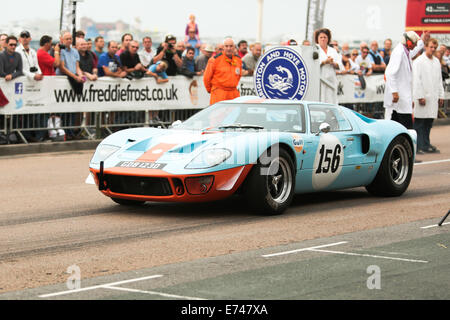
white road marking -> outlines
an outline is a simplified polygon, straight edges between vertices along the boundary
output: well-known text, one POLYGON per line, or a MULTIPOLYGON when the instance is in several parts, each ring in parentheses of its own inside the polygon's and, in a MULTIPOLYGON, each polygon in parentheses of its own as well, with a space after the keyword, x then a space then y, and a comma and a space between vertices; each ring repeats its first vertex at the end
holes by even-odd
POLYGON ((340 242, 323 245, 306 248, 299 249, 287 251, 276 253, 264 255, 261 256, 263 257, 271 257, 276 256, 289 254, 294 253, 311 250, 312 249, 317 249, 332 246, 334 246, 347 243, 347 241, 344 241, 340 242))
POLYGON ((402 261, 413 262, 428 263, 428 261, 400 258, 394 257, 382 256, 366 254, 351 253, 339 251, 326 250, 320 249, 323 248, 348 243, 347 241, 340 242, 311 247, 281 252, 272 254, 262 255, 262 257, 270 257, 289 254, 306 251, 319 252, 339 254, 355 256, 359 256, 377 258, 388 259, 402 261))
POLYGON ((38 296, 41 298, 47 298, 62 295, 75 293, 92 290, 112 286, 124 284, 128 283, 141 281, 158 278, 162 277, 162 275, 153 275, 151 276, 150 276, 139 278, 132 279, 110 283, 82 288, 53 293, 41 295, 38 296))
POLYGON ((208 300, 206 299, 195 297, 185 296, 170 294, 159 292, 151 291, 147 291, 135 289, 119 287, 111 286, 104 286, 103 288, 129 292, 142 293, 152 295, 157 295, 169 298, 183 299, 188 300, 208 300))
POLYGON ((324 250, 313 249, 309 249, 309 251, 320 252, 338 254, 348 255, 355 256, 369 257, 376 258, 386 259, 402 261, 411 262, 428 263, 428 261, 400 258, 395 257, 381 256, 365 254, 351 253, 338 251, 324 250))
MULTIPOLYGON (((432 225, 421 227, 421 229, 426 229, 436 227, 438 227, 437 223, 436 225, 432 225)), ((450 222, 444 222, 446 223, 442 223, 442 225, 446 225, 450 224, 450 222)))
POLYGON ((418 166, 422 165, 433 164, 439 163, 450 162, 450 159, 444 159, 442 160, 426 161, 425 162, 415 163, 414 166, 418 166))

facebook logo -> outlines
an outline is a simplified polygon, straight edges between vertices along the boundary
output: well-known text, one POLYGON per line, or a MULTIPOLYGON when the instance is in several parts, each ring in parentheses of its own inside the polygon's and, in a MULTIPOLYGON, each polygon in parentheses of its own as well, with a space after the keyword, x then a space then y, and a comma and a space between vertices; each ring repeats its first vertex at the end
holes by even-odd
POLYGON ((18 82, 20 83, 15 83, 15 94, 22 94, 23 92, 23 83, 18 82))

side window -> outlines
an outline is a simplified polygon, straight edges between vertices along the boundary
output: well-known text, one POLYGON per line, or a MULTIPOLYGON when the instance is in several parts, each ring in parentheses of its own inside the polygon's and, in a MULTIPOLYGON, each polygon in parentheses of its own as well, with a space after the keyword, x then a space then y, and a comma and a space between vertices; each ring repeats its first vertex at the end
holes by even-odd
POLYGON ((338 107, 331 106, 317 105, 309 105, 311 125, 311 133, 316 133, 319 131, 319 127, 321 123, 325 122, 329 124, 332 132, 341 131, 348 131, 353 129, 350 124, 344 115, 338 107))

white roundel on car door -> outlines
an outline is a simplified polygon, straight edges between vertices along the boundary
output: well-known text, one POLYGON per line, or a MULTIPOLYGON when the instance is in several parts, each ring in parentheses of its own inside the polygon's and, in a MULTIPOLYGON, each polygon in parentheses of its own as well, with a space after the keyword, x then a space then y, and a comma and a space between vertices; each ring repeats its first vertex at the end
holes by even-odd
POLYGON ((334 182, 341 172, 344 159, 344 150, 343 146, 338 138, 330 133, 326 133, 321 135, 314 162, 312 176, 312 187, 317 190, 326 188, 334 182))

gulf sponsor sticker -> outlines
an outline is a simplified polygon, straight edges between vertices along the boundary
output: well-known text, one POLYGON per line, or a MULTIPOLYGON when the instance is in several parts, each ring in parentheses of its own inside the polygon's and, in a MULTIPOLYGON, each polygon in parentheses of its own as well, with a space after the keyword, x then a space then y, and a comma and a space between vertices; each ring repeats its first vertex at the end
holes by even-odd
POLYGON ((296 152, 301 152, 303 149, 304 142, 302 137, 299 135, 293 135, 293 145, 296 152))

